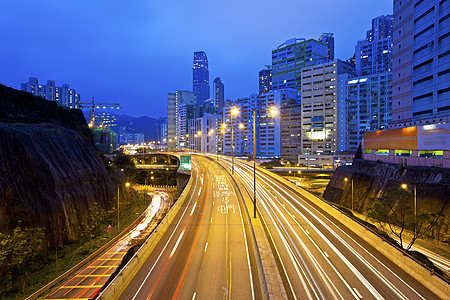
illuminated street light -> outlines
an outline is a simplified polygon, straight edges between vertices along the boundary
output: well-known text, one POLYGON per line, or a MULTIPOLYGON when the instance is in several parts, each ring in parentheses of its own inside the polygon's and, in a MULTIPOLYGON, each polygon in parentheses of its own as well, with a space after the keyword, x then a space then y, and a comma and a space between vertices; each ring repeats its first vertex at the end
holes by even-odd
POLYGON ((240 123, 239 126, 240 129, 244 129, 244 124, 242 123, 240 123))
POLYGON ((231 117, 232 135, 232 175, 234 175, 234 129, 233 116, 237 116, 239 113, 239 109, 237 107, 233 107, 231 111, 231 117))
POLYGON ((269 109, 269 114, 272 116, 276 116, 278 113, 278 108, 274 106, 269 109))

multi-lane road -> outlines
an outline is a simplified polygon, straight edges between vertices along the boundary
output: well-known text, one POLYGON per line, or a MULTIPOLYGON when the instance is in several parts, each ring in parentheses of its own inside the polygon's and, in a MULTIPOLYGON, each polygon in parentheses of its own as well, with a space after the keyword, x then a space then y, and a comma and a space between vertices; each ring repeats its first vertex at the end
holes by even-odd
MULTIPOLYGON (((279 269, 289 299, 433 299, 437 298, 434 294, 365 242, 338 222, 308 199, 295 192, 284 182, 264 171, 257 171, 257 199, 259 216, 265 223, 279 269)), ((235 161, 235 177, 242 182, 252 196, 253 190, 253 168, 243 162, 235 161)), ((231 161, 223 156, 220 162, 231 170, 231 161)))
POLYGON ((228 173, 216 163, 204 157, 195 157, 193 161, 193 167, 191 176, 192 186, 187 195, 186 200, 173 221, 152 253, 120 297, 122 299, 251 299, 261 298, 260 288, 258 282, 252 246, 250 242, 250 230, 248 216, 244 210, 228 173))

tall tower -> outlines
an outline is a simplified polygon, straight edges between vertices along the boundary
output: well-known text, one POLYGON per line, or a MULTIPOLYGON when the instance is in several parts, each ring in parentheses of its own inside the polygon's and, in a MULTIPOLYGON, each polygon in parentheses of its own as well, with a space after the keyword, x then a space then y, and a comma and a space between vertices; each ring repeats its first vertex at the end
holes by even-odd
POLYGON ((193 76, 193 91, 197 98, 197 103, 201 104, 206 100, 210 98, 209 74, 208 65, 208 60, 205 51, 198 51, 194 53, 193 76))
POLYGON ((221 77, 216 77, 213 83, 214 91, 214 106, 216 110, 217 111, 221 111, 221 110, 224 106, 224 86, 223 81, 219 78, 221 77))
POLYGON ((259 71, 259 94, 267 93, 268 92, 272 91, 272 71, 271 66, 267 66, 266 64, 265 69, 259 71))
POLYGON ((334 34, 332 33, 324 33, 320 36, 319 41, 327 45, 328 47, 328 57, 330 60, 334 60, 334 34))

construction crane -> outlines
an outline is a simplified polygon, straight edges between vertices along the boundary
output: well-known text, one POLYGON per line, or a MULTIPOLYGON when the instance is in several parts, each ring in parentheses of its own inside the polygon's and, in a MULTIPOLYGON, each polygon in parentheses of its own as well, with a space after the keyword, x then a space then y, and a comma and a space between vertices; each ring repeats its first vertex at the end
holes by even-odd
POLYGON ((90 128, 96 128, 107 129, 118 124, 115 123, 117 120, 114 114, 110 111, 103 111, 106 110, 116 110, 121 108, 118 103, 96 103, 93 96, 91 103, 79 103, 79 108, 83 109, 85 115, 87 119, 90 119, 88 124, 90 128), (88 112, 85 111, 89 108, 88 112))

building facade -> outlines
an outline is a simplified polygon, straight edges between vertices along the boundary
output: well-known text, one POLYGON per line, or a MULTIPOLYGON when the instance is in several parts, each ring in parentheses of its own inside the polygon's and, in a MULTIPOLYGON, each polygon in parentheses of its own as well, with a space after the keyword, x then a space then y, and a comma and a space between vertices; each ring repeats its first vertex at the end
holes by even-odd
POLYGON ((259 71, 259 94, 267 93, 268 92, 272 91, 272 71, 271 67, 266 65, 264 70, 259 71))
POLYGON ((176 134, 177 121, 176 112, 176 104, 177 106, 176 97, 176 93, 168 93, 168 106, 167 127, 167 144, 168 150, 174 150, 176 147, 176 138, 175 140, 176 134))
POLYGON ((68 84, 63 84, 62 87, 55 87, 55 81, 51 80, 48 80, 46 85, 39 84, 38 79, 34 77, 30 77, 28 82, 24 83, 21 83, 21 90, 29 92, 34 95, 43 97, 48 100, 57 102, 59 105, 70 108, 77 108, 81 100, 80 95, 76 93, 75 89, 71 89, 68 84))
POLYGON ((299 163, 306 165, 310 163, 305 160, 332 161, 335 153, 338 149, 339 97, 339 75, 344 74, 354 74, 354 66, 336 59, 335 61, 302 69, 302 96, 301 100, 302 110, 302 116, 301 120, 302 128, 302 148, 303 154, 299 155, 299 163))
POLYGON ((341 151, 356 151, 360 143, 364 137, 364 133, 368 131, 378 130, 387 126, 392 122, 392 72, 385 73, 353 78, 347 81, 347 95, 345 107, 346 120, 345 118, 347 136, 342 145, 338 145, 341 151))
POLYGON ((287 161, 293 162, 297 162, 298 155, 302 153, 301 148, 302 133, 301 118, 301 106, 300 97, 297 93, 297 97, 290 98, 286 99, 286 101, 281 107, 281 159, 287 161))
POLYGON ((393 26, 393 15, 383 15, 376 18, 372 19, 372 29, 367 31, 366 38, 367 41, 372 41, 387 38, 392 36, 393 26))
POLYGON ((327 45, 328 47, 328 54, 327 56, 330 61, 334 60, 334 34, 332 33, 324 33, 319 37, 319 41, 322 43, 327 45))
POLYGON ((206 100, 210 98, 209 72, 208 65, 208 60, 205 51, 198 51, 194 52, 193 75, 193 91, 197 98, 197 103, 202 103, 206 100))
POLYGON ((221 77, 216 77, 214 80, 213 84, 214 92, 214 101, 213 105, 214 105, 216 111, 220 111, 221 112, 224 106, 224 86, 223 81, 219 78, 221 77))
POLYGON ((325 44, 313 39, 295 38, 288 40, 272 51, 272 90, 291 88, 300 91, 301 89, 301 69, 305 67, 321 63, 328 61, 328 46, 325 44))
POLYGON ((393 60, 393 123, 400 123, 433 118, 450 114, 450 3, 446 1, 431 0, 427 1, 418 0, 408 1, 394 0, 393 60))

